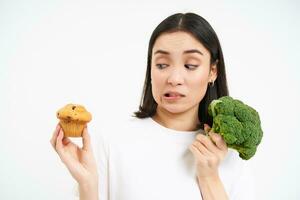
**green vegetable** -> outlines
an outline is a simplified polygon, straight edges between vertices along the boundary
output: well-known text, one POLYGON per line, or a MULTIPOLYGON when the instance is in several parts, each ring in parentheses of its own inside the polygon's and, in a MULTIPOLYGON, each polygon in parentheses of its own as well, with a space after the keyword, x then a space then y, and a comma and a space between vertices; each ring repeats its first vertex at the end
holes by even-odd
POLYGON ((245 104, 241 101, 233 98, 229 96, 224 96, 211 102, 208 108, 208 113, 213 119, 212 131, 221 135, 227 144, 228 147, 237 150, 239 153, 239 155, 242 159, 247 160, 251 158, 256 153, 257 147, 260 143, 263 136, 263 132, 261 126, 259 115, 257 111, 251 107, 245 104))

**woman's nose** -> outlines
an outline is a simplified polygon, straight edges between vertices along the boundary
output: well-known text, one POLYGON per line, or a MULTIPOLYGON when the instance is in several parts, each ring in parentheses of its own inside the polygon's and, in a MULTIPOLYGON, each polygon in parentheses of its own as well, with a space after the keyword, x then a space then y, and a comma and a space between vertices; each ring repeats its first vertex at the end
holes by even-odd
POLYGON ((168 78, 168 83, 173 85, 175 86, 179 84, 183 84, 184 80, 182 72, 178 69, 173 69, 168 78))

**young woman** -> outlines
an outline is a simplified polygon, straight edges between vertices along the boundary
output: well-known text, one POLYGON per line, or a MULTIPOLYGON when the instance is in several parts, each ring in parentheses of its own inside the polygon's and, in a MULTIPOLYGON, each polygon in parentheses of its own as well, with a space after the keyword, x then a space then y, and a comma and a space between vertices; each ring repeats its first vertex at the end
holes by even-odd
POLYGON ((192 13, 178 13, 168 17, 159 24, 152 34, 149 45, 147 69, 143 92, 139 108, 129 120, 125 120, 116 127, 104 127, 101 133, 93 139, 96 144, 92 144, 87 128, 83 132, 83 146, 81 149, 64 136, 59 124, 54 132, 51 143, 79 186, 80 199, 121 200, 160 200, 166 199, 179 200, 185 199, 192 200, 239 200, 254 199, 253 184, 250 176, 245 169, 244 163, 235 151, 228 149, 223 139, 217 134, 209 131, 212 121, 207 111, 208 106, 211 101, 222 96, 228 95, 224 61, 220 44, 216 34, 208 22, 199 15, 192 13), (205 135, 204 129, 209 132, 209 136, 205 135))

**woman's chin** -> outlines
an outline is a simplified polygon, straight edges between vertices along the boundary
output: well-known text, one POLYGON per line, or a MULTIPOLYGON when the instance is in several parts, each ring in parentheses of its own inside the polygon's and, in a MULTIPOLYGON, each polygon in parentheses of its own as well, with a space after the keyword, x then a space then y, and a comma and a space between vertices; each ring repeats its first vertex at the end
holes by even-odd
POLYGON ((186 111, 186 109, 183 109, 181 106, 177 105, 168 105, 164 107, 165 110, 171 113, 176 114, 181 113, 186 111))

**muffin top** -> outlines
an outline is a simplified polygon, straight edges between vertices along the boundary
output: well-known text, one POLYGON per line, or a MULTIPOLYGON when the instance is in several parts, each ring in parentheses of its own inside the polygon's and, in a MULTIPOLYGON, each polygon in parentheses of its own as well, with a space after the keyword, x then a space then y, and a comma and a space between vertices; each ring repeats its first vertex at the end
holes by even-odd
POLYGON ((74 121, 83 122, 87 122, 91 121, 92 117, 90 113, 86 110, 84 106, 77 104, 67 104, 67 105, 58 110, 56 114, 57 118, 61 120, 74 121))

